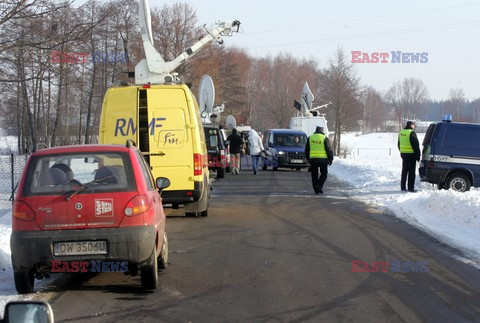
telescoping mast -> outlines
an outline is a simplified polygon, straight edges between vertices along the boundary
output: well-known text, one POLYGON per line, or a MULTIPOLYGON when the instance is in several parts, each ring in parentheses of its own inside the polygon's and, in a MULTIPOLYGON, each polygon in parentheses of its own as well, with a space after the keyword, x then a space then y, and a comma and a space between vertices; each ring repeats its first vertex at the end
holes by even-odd
POLYGON ((139 7, 139 22, 146 58, 140 61, 135 68, 135 82, 137 85, 146 84, 161 84, 167 82, 177 82, 179 81, 176 75, 171 73, 207 44, 213 40, 221 44, 223 43, 222 36, 230 36, 235 32, 239 32, 240 23, 237 19, 229 22, 219 21, 216 22, 217 28, 208 31, 204 24, 207 34, 195 44, 188 48, 172 61, 165 62, 159 52, 155 49, 152 34, 150 9, 148 0, 140 0, 139 7))

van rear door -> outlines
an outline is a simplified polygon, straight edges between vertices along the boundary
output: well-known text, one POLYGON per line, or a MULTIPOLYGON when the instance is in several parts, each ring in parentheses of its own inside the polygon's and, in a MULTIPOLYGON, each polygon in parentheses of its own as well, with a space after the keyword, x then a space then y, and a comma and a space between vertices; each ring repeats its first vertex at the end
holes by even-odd
POLYGON ((424 139, 422 143, 423 147, 422 154, 424 157, 425 160, 426 155, 430 150, 432 138, 436 128, 436 124, 432 124, 434 123, 430 124, 426 133, 424 139))
POLYGON ((137 87, 123 87, 119 88, 112 88, 107 91, 104 100, 102 111, 99 133, 99 143, 104 144, 125 144, 127 139, 131 139, 138 143, 138 111, 137 107, 138 103, 137 87))
POLYGON ((148 160, 155 178, 162 176, 170 179, 171 186, 165 190, 190 190, 194 188, 193 175, 193 155, 192 122, 188 107, 187 97, 183 88, 176 86, 164 86, 161 88, 150 88, 147 93, 149 129, 149 156, 148 160))

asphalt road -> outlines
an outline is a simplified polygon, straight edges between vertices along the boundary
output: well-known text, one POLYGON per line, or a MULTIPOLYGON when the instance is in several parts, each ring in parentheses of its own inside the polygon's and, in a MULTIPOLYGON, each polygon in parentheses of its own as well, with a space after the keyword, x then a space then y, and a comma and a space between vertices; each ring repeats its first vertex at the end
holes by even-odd
POLYGON ((184 218, 177 210, 168 210, 167 227, 170 245, 170 265, 159 277, 159 288, 154 292, 142 292, 139 277, 127 277, 120 273, 104 273, 96 275, 71 275, 52 286, 45 288, 44 292, 53 295, 51 302, 57 321, 118 322, 307 322, 333 321, 396 322, 480 321, 480 270, 453 259, 458 252, 391 216, 369 208, 347 197, 348 188, 331 177, 327 181, 324 197, 314 195, 310 186, 309 173, 305 171, 261 171, 256 177, 249 171, 242 171, 240 175, 226 174, 226 178, 215 182, 208 218, 184 218), (359 268, 363 268, 363 262, 390 262, 385 267, 386 272, 352 272, 352 264, 354 260, 363 261, 359 268), (393 272, 392 265, 398 262, 423 263, 422 272, 393 272))

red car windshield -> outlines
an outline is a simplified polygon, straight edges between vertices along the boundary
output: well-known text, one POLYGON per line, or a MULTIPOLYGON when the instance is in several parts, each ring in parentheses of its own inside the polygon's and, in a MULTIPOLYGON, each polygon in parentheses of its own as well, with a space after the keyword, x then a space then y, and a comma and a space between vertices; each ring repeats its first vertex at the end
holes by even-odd
POLYGON ((81 193, 94 192, 131 191, 136 190, 130 163, 128 161, 128 155, 124 153, 76 153, 74 154, 65 154, 41 156, 33 158, 28 170, 26 181, 23 192, 23 196, 36 195, 64 194, 76 190, 80 187, 87 185, 81 193))

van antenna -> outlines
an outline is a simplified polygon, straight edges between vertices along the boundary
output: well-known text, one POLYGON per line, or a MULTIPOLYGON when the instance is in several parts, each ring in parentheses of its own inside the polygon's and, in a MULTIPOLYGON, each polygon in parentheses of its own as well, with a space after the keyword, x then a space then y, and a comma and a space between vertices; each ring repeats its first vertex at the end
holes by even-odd
POLYGON ((214 40, 223 44, 222 36, 231 36, 235 32, 239 32, 240 28, 240 21, 236 20, 225 22, 217 20, 215 24, 219 26, 214 29, 207 32, 205 36, 192 46, 188 48, 172 61, 165 62, 160 53, 155 49, 153 39, 151 24, 151 14, 148 0, 139 0, 139 20, 140 30, 144 47, 146 58, 141 60, 135 67, 135 82, 137 85, 150 83, 153 84, 161 84, 165 83, 165 78, 170 76, 172 80, 179 82, 178 78, 172 77, 171 73, 207 44, 214 40))
POLYGON ((316 111, 322 108, 324 108, 329 107, 327 106, 333 103, 329 101, 325 104, 312 108, 314 99, 314 96, 308 85, 308 82, 305 82, 301 96, 300 102, 301 106, 301 112, 302 116, 312 116, 312 111, 316 111))

